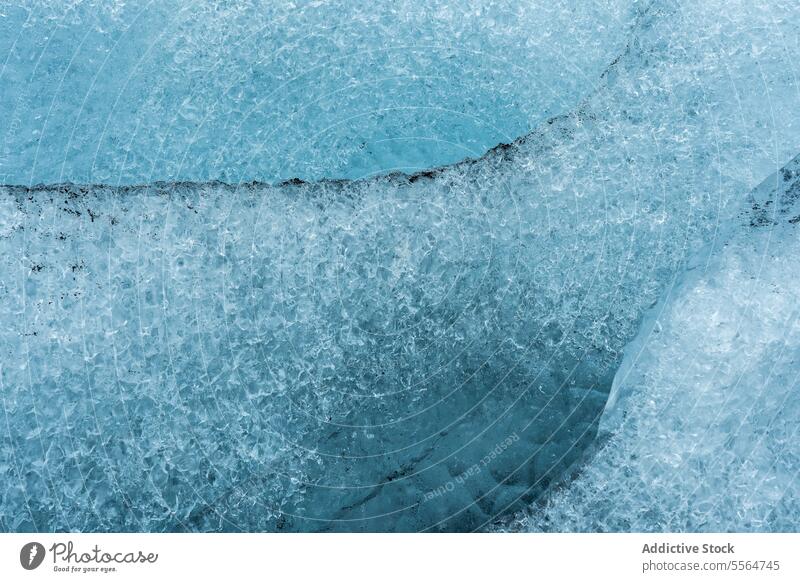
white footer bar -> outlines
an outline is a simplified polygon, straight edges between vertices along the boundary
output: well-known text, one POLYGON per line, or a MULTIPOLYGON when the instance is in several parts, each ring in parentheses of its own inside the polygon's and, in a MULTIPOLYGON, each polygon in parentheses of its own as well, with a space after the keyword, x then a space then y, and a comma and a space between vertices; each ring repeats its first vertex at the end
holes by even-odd
POLYGON ((800 581, 800 534, 344 534, 4 534, 0 536, 0 580, 213 580, 316 580, 352 582, 418 581, 442 580, 459 582, 473 580, 699 580, 800 581))

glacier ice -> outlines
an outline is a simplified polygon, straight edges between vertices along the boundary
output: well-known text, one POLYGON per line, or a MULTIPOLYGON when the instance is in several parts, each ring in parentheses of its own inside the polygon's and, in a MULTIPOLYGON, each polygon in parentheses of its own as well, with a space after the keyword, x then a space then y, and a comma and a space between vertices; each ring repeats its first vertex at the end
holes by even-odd
POLYGON ((479 156, 497 143, 512 141, 555 113, 570 109, 593 87, 600 73, 621 49, 631 22, 633 0, 603 0, 581 3, 570 0, 460 0, 456 5, 450 0, 324 0, 309 2, 186 0, 161 0, 157 2, 17 0, 3 3, 0 26, 0 183, 33 184, 58 182, 132 184, 161 180, 257 180, 355 178, 392 170, 414 171, 479 156))
POLYGON ((800 156, 765 181, 747 200, 748 211, 713 243, 693 258, 686 272, 646 318, 635 340, 629 343, 601 424, 605 437, 598 453, 581 469, 577 478, 540 505, 520 514, 505 527, 541 531, 796 531, 800 506, 800 444, 800 401, 797 397, 800 380, 800 290, 797 286, 800 250, 800 156))
POLYGON ((4 421, 2 479, 12 485, 0 494, 0 527, 9 530, 472 530, 535 499, 576 462, 591 444, 625 345, 636 335, 642 316, 683 271, 687 257, 718 237, 737 217, 742 195, 800 150, 797 72, 799 7, 793 2, 657 1, 641 6, 627 45, 572 113, 551 118, 532 132, 477 159, 410 175, 395 173, 362 180, 291 181, 272 186, 259 182, 155 182, 139 186, 0 186, 0 346, 4 421))

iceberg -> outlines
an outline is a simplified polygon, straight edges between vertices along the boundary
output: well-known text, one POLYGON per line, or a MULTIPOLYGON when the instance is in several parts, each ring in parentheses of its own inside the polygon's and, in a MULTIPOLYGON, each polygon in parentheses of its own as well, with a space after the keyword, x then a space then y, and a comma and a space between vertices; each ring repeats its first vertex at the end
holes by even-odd
POLYGON ((589 452, 626 345, 634 338, 648 309, 683 275, 688 257, 719 237, 741 209, 740 196, 800 150, 795 69, 800 6, 788 3, 658 1, 641 6, 627 47, 600 77, 596 87, 571 113, 551 118, 531 133, 471 160, 412 174, 393 173, 361 180, 263 182, 158 182, 129 186, 60 184, 0 187, 0 337, 3 422, 10 428, 2 437, 0 527, 14 531, 466 531, 479 529, 541 497, 589 452))

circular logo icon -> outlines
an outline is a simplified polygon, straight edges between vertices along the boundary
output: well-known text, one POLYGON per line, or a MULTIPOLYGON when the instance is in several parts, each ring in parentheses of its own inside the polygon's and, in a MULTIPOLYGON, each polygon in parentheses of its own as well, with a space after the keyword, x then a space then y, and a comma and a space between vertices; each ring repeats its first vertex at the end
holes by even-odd
POLYGON ((43 545, 37 542, 29 542, 23 546, 20 552, 20 562, 23 568, 27 570, 33 570, 40 566, 44 559, 45 555, 45 549, 43 545))

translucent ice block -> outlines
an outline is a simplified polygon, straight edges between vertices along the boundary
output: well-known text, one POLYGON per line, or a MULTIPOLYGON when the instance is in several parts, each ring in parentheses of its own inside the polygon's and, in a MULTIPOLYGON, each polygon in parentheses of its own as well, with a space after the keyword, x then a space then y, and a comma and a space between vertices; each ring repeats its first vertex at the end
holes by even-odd
POLYGON ((627 47, 598 80, 596 87, 571 114, 550 119, 533 132, 478 159, 412 175, 394 174, 358 181, 289 182, 278 185, 168 182, 133 187, 56 185, 0 188, 0 339, 4 421, 2 479, 12 485, 1 493, 0 516, 4 529, 281 530, 471 530, 534 499, 563 474, 591 443, 623 350, 639 328, 642 315, 683 272, 686 257, 715 238, 741 207, 741 196, 800 149, 795 67, 799 8, 795 2, 666 2, 643 5, 627 47))

